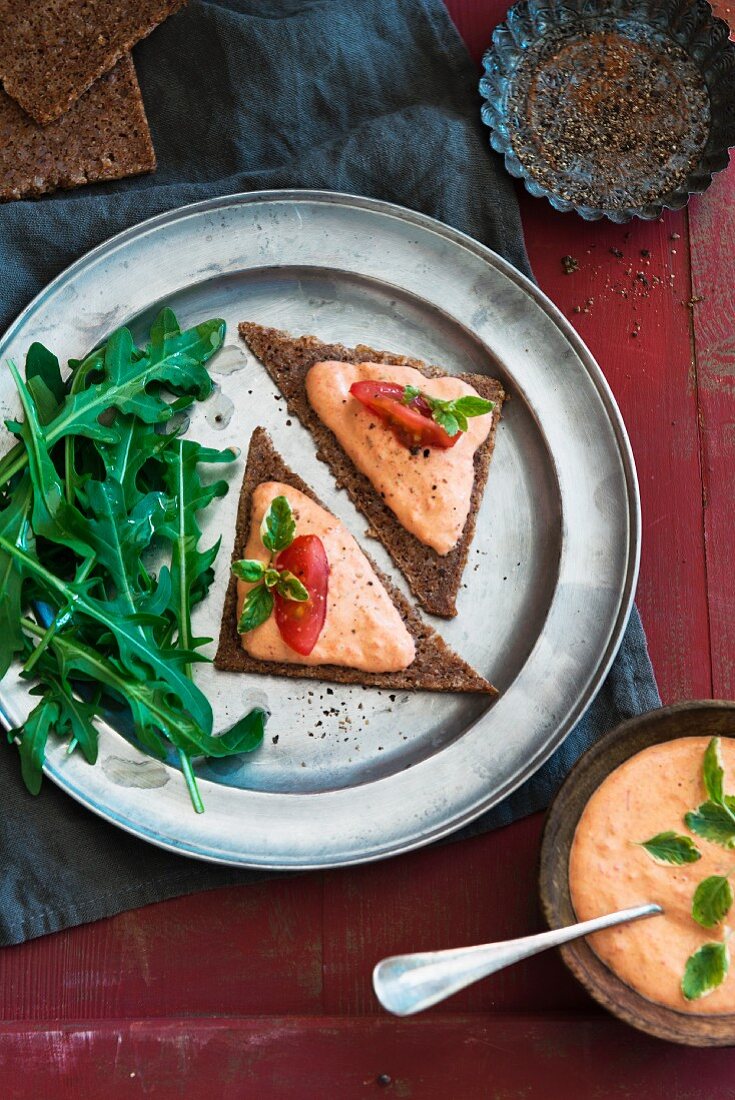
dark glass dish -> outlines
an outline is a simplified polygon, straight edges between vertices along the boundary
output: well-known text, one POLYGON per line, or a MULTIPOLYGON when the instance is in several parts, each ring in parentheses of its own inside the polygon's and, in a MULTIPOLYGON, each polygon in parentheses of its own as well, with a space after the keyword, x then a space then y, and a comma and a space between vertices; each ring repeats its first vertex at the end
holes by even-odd
POLYGON ((735 145, 735 45, 730 42, 727 24, 715 17, 707 0, 520 0, 493 33, 493 42, 484 57, 482 120, 490 127, 492 147, 504 155, 506 168, 535 196, 545 196, 558 211, 576 210, 587 221, 606 217, 615 222, 659 218, 664 208, 679 209, 687 203, 690 194, 706 191, 714 174, 728 165, 730 145, 735 145))

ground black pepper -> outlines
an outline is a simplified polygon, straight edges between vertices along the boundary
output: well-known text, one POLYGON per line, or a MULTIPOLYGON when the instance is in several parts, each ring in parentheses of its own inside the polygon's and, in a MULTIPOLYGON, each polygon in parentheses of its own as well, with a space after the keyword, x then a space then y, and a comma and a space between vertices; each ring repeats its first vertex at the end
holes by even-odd
POLYGON ((530 176, 543 187, 577 206, 613 210, 644 207, 680 186, 695 165, 708 137, 710 118, 709 96, 702 77, 684 50, 655 29, 636 24, 636 41, 622 34, 612 18, 600 18, 593 32, 577 22, 549 33, 540 43, 526 50, 509 87, 508 105, 513 150, 530 176))

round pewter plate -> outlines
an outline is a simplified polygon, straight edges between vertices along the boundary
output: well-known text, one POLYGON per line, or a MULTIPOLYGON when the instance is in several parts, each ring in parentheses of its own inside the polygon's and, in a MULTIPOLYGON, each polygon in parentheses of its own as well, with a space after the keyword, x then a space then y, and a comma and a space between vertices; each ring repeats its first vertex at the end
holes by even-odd
MULTIPOLYGON (((365 522, 317 459, 310 435, 288 415, 265 371, 237 338, 237 322, 245 319, 350 345, 361 343, 413 355, 453 371, 488 372, 500 378, 509 394, 454 621, 433 621, 447 642, 501 690, 497 702, 480 696, 404 693, 221 672, 197 665, 197 681, 213 703, 216 729, 222 729, 256 703, 272 711, 263 746, 237 761, 206 762, 197 767, 206 813, 194 814, 180 772, 144 756, 113 727, 101 727, 99 763, 92 767, 50 739, 46 775, 91 810, 144 839, 180 853, 234 865, 281 869, 327 867, 382 858, 431 842, 476 818, 528 778, 563 740, 596 692, 618 648, 632 602, 639 560, 639 504, 633 459, 620 414, 600 370, 569 324, 538 289, 500 257, 471 239, 427 217, 378 201, 332 193, 296 191, 227 196, 161 215, 118 235, 74 264, 34 300, 0 341, 0 361, 22 358, 34 339, 49 345, 63 362, 89 350, 123 323, 142 341, 159 306, 171 305, 184 328, 215 315, 227 321, 227 344, 210 365, 218 389, 193 415, 189 433, 212 447, 238 446, 245 452, 254 426, 265 425, 281 453, 407 592, 381 545, 365 539, 365 522)), ((196 635, 217 636, 232 546, 242 459, 231 469, 231 492, 205 515, 204 547, 223 535, 214 584, 194 620, 196 635)), ((29 708, 28 687, 10 673, 0 686, 0 710, 7 725, 19 725, 29 708)), ((19 415, 9 371, 0 371, 0 413, 19 415)), ((11 441, 3 428, 0 451, 11 441)))

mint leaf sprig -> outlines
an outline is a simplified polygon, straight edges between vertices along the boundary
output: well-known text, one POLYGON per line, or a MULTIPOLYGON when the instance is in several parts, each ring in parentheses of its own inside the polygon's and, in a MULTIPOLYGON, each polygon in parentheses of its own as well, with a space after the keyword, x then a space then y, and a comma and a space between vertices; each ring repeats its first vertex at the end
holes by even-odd
POLYGON ((468 428, 468 419, 487 414, 493 410, 495 403, 478 396, 468 395, 452 400, 443 400, 431 396, 415 386, 405 386, 401 403, 408 406, 419 398, 428 405, 431 412, 431 418, 445 430, 450 437, 454 437, 459 432, 465 432, 468 428))
MULTIPOLYGON (((726 794, 719 738, 715 737, 709 741, 702 763, 702 778, 708 800, 684 816, 685 825, 696 835, 729 850, 735 849, 735 797, 726 794)), ((729 971, 730 955, 728 943, 731 933, 728 929, 722 941, 704 943, 688 958, 681 984, 682 995, 689 1001, 708 995, 724 981, 729 971)), ((724 874, 708 876, 699 883, 692 898, 691 917, 703 927, 711 930, 724 921, 735 902, 735 896, 730 880, 735 871, 735 865, 724 874)), ((640 844, 654 861, 661 864, 680 865, 697 861, 702 855, 689 837, 670 831, 661 833, 640 844)))
POLYGON ((701 858, 701 854, 691 838, 678 834, 673 831, 667 831, 658 834, 646 841, 639 842, 653 860, 659 864, 678 865, 695 862, 701 858))
POLYGON ((232 563, 232 572, 245 582, 256 584, 246 597, 238 624, 238 632, 242 634, 253 630, 269 618, 274 608, 273 590, 286 599, 301 602, 309 601, 309 592, 299 579, 288 569, 278 569, 274 564, 275 556, 290 545, 294 540, 296 528, 291 507, 286 497, 281 495, 273 499, 261 525, 261 540, 271 556, 267 564, 257 559, 243 559, 232 563))
POLYGON ((730 958, 728 941, 722 942, 709 942, 704 944, 693 953, 687 961, 681 987, 684 998, 689 1001, 701 998, 713 992, 726 978, 729 970, 730 958))

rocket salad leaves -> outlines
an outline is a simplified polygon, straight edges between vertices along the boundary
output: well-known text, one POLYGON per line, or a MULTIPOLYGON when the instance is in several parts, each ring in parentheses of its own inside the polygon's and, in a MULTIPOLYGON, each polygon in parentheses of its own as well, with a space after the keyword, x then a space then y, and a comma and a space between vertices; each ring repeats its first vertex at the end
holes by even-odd
POLYGON ((206 659, 199 650, 209 639, 193 635, 191 611, 207 595, 220 542, 203 550, 198 515, 227 492, 227 481, 207 478, 205 469, 234 461, 233 450, 216 451, 162 427, 180 410, 213 390, 206 363, 224 342, 224 322, 215 318, 182 332, 171 309, 163 309, 153 323, 147 347, 138 349, 128 328, 121 328, 84 360, 70 362, 71 373, 64 381, 56 356, 36 342, 29 348, 23 377, 14 363, 8 363, 21 402, 22 420, 5 422, 19 442, 0 460, 0 679, 20 656, 24 677, 35 682, 31 693, 39 699, 22 728, 13 731, 27 788, 39 791, 48 736, 62 736, 92 764, 98 755, 95 719, 111 708, 128 707, 140 746, 160 759, 177 753, 196 810, 203 810, 191 758, 228 756, 252 750, 262 742, 266 713, 257 707, 224 734, 214 736, 211 705, 194 682, 192 666, 206 659), (150 559, 154 548, 168 559, 153 572, 150 559), (43 622, 27 613, 33 607, 43 608, 43 622))

